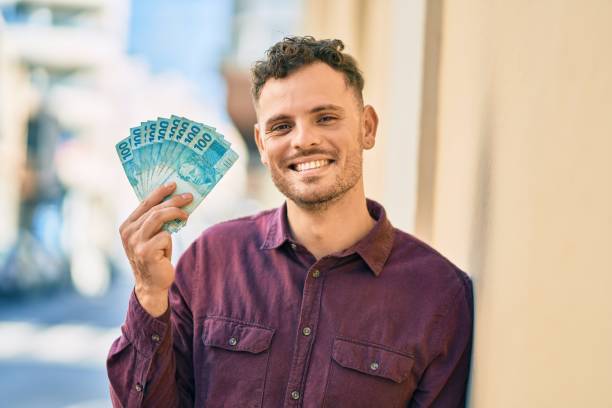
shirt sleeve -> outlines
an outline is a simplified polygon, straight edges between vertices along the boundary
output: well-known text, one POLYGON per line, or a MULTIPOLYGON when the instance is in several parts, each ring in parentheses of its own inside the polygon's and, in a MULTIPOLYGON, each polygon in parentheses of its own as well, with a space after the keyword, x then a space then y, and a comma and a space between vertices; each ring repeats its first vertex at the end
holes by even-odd
POLYGON ((437 353, 423 374, 409 406, 413 408, 420 407, 437 407, 452 408, 466 407, 466 391, 469 374, 472 343, 473 319, 473 297, 471 279, 461 272, 462 276, 462 287, 456 294, 447 313, 440 321, 438 332, 436 349, 437 353))
MULTIPOLYGON (((126 319, 121 329, 121 336, 112 343, 107 359, 107 371, 110 383, 110 396, 114 407, 182 407, 193 406, 194 395, 192 353, 193 323, 191 312, 180 290, 174 283, 169 292, 169 309, 161 316, 156 319, 143 309, 133 290, 130 297, 126 319)), ((177 274, 181 272, 185 261, 183 257, 177 266, 177 274)))

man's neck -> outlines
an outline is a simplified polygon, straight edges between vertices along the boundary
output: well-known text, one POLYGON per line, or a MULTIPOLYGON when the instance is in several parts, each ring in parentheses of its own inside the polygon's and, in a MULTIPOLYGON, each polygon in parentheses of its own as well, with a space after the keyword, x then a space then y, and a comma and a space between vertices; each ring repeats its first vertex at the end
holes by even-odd
POLYGON ((287 212, 289 224, 293 236, 299 243, 303 245, 318 259, 330 254, 349 248, 365 236, 375 226, 375 221, 369 214, 363 189, 358 187, 349 191, 338 200, 321 209, 311 210, 300 207, 289 199, 287 203, 287 212))

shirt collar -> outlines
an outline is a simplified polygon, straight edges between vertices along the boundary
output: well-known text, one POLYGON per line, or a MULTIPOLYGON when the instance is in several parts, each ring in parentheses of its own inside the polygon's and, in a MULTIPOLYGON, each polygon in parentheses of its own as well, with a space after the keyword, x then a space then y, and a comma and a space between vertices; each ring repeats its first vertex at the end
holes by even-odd
MULTIPOLYGON (((344 257, 356 253, 363 259, 375 276, 380 275, 392 249, 394 237, 394 229, 387 217, 383 206, 373 200, 367 199, 367 207, 370 214, 376 222, 374 226, 369 233, 352 247, 331 255, 338 257, 344 257)), ((287 207, 285 202, 282 206, 278 208, 270 214, 269 224, 265 240, 261 246, 261 249, 274 249, 278 248, 288 241, 292 241, 287 216, 287 207)))
POLYGON ((287 206, 285 201, 282 206, 273 211, 270 215, 266 237, 260 249, 274 249, 279 247, 291 239, 291 236, 287 216, 287 206))
POLYGON ((357 252, 368 265, 373 273, 377 276, 381 274, 384 266, 391 252, 394 239, 394 229, 387 217, 384 209, 382 205, 372 200, 367 199, 367 207, 370 214, 376 221, 375 225, 367 235, 352 247, 343 252, 347 255, 353 252, 357 252))

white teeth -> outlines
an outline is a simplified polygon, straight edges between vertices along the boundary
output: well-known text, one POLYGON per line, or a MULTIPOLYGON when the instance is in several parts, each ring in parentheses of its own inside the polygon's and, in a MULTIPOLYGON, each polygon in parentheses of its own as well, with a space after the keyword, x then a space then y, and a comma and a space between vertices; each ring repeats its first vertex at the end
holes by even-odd
POLYGON ((295 167, 297 171, 302 171, 321 167, 326 165, 330 162, 327 160, 315 160, 317 161, 313 161, 302 163, 296 164, 295 167))

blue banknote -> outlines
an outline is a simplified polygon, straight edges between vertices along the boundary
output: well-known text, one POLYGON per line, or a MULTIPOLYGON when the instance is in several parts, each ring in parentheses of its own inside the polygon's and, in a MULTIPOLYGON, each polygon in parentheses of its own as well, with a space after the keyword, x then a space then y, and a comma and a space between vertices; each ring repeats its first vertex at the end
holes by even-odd
MULTIPOLYGON (((236 152, 231 149, 231 144, 214 127, 179 116, 173 115, 169 118, 160 117, 155 120, 146 121, 130 129, 130 135, 116 144, 116 150, 125 173, 139 200, 143 199, 159 186, 174 181, 177 187, 173 195, 188 193, 193 194, 193 201, 182 209, 189 213, 193 212, 238 159, 236 152)), ((179 219, 165 224, 163 228, 173 233, 181 229, 186 224, 179 219)))

